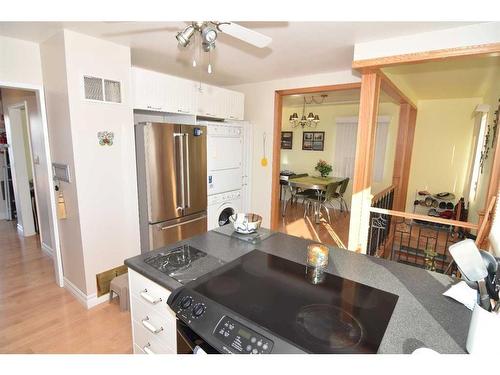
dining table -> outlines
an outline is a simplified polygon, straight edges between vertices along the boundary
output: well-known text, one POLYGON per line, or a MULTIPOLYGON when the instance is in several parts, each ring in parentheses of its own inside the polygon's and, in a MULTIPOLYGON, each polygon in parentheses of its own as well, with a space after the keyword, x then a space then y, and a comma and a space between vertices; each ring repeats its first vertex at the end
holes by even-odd
POLYGON ((316 190, 317 200, 314 204, 314 213, 315 223, 318 224, 320 223, 320 202, 321 192, 327 190, 328 185, 334 183, 338 183, 345 180, 345 177, 330 177, 308 176, 292 178, 288 181, 290 188, 299 188, 303 190, 311 189, 316 190))

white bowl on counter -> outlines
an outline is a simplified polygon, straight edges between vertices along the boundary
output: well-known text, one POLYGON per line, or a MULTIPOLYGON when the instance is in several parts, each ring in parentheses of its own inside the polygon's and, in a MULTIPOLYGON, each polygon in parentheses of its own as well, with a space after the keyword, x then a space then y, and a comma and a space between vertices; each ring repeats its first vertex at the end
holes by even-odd
POLYGON ((248 234, 255 233, 260 227, 262 222, 262 218, 260 215, 252 213, 238 213, 231 216, 230 219, 236 232, 242 234, 248 234))

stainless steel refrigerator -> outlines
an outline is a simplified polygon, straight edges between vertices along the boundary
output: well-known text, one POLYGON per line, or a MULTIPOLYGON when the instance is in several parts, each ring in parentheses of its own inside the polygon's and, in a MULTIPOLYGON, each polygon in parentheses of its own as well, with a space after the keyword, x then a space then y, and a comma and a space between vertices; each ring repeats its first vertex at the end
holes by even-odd
POLYGON ((147 252, 207 231, 207 185, 206 156, 206 130, 204 126, 186 125, 148 122, 136 124, 136 141, 139 209, 141 236, 141 252, 147 252))

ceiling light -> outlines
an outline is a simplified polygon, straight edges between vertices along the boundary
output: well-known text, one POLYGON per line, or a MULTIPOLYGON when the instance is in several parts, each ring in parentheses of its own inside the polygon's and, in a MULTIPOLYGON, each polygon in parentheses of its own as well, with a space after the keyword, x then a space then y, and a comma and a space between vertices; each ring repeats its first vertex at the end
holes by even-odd
POLYGON ((205 52, 209 52, 211 50, 215 48, 215 43, 210 43, 202 42, 202 47, 205 52))
POLYGON ((314 103, 319 105, 324 103, 325 99, 327 98, 327 94, 322 94, 320 100, 318 100, 313 96, 311 97, 311 101, 307 103, 306 96, 303 97, 303 102, 302 115, 299 121, 298 113, 294 113, 289 117, 289 121, 292 127, 294 128, 300 125, 302 128, 307 127, 315 128, 319 124, 320 120, 319 115, 315 114, 311 111, 306 118, 305 112, 306 114, 306 104, 312 104, 314 103))
POLYGON ((214 43, 217 38, 217 33, 216 29, 210 26, 206 25, 204 25, 201 32, 202 34, 202 38, 204 42, 210 44, 214 43))
POLYGON ((189 45, 191 37, 192 37, 195 31, 195 29, 191 24, 184 29, 176 34, 176 38, 180 46, 185 47, 189 45))

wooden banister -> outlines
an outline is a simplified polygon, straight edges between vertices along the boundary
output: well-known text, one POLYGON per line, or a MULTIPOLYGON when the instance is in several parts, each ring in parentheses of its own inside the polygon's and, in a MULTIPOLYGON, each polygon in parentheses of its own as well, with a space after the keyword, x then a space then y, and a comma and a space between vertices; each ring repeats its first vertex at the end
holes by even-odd
POLYGON ((489 231, 487 230, 490 226, 490 219, 492 215, 495 206, 496 198, 494 195, 491 200, 485 213, 484 219, 481 222, 481 224, 478 230, 477 236, 475 241, 477 246, 479 247, 482 245, 489 233, 489 231))
POLYGON ((417 214, 390 210, 372 207, 370 209, 371 212, 405 218, 425 221, 433 223, 441 224, 459 227, 476 230, 478 229, 478 225, 473 223, 466 222, 455 220, 446 219, 417 214))
POLYGON ((395 190, 396 186, 394 185, 390 185, 390 186, 375 194, 372 198, 372 203, 377 201, 382 197, 389 193, 393 190, 395 190))

